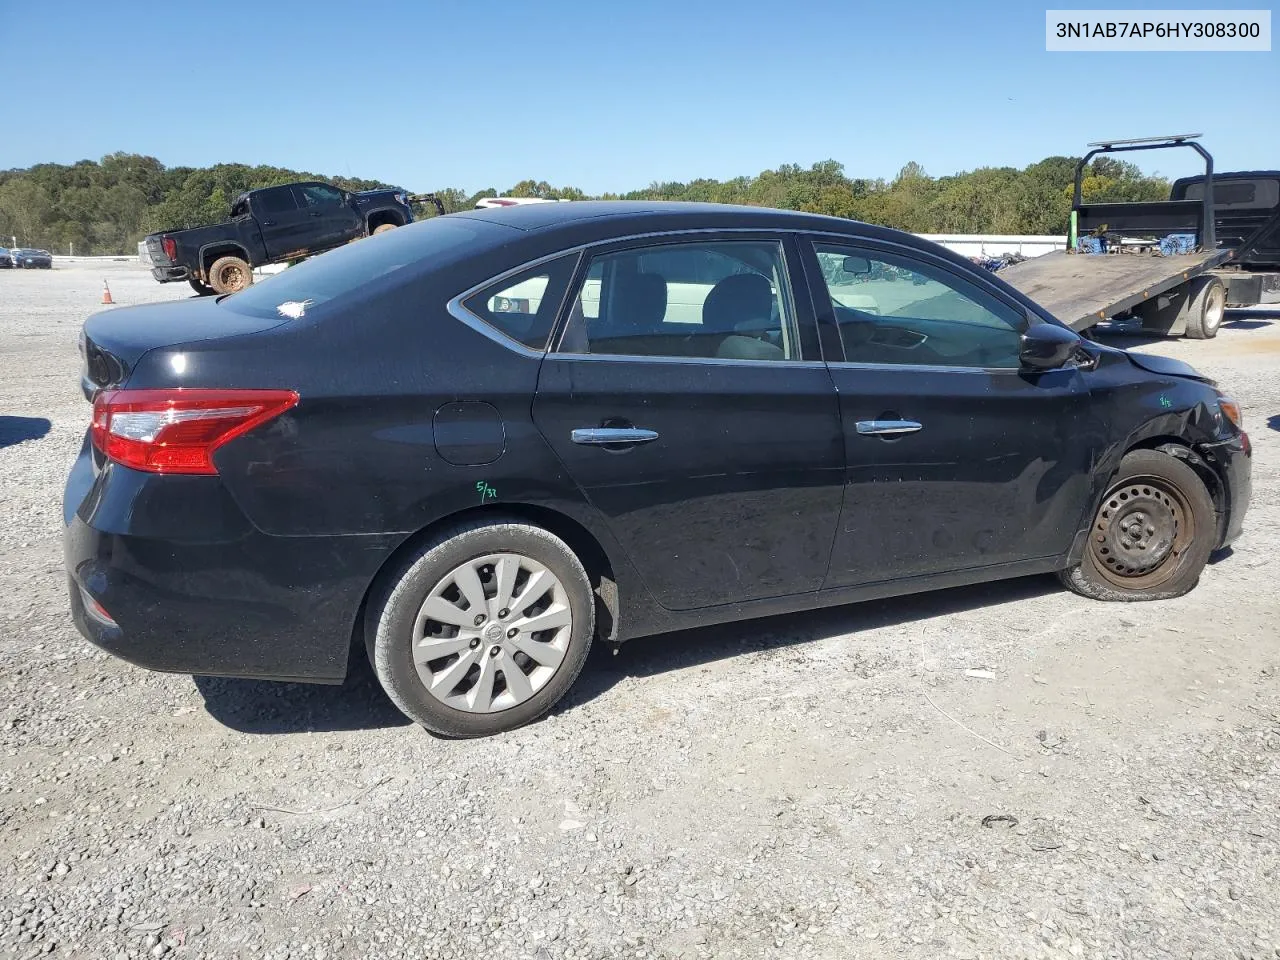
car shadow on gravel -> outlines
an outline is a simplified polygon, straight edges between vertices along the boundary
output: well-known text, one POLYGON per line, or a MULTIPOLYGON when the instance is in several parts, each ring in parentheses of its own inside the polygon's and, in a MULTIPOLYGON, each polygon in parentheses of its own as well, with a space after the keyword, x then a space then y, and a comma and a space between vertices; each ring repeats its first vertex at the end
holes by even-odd
POLYGON ((389 700, 374 676, 364 656, 354 656, 347 678, 340 686, 195 676, 193 680, 210 716, 224 726, 242 733, 263 734, 365 730, 409 725, 410 721, 389 700))
MULTIPOLYGON (((604 693, 621 680, 631 677, 646 677, 766 650, 775 650, 879 627, 894 626, 968 611, 992 605, 1031 599, 1064 590, 1054 576, 1034 576, 844 605, 800 613, 748 620, 636 639, 623 644, 616 657, 603 643, 596 646, 577 682, 554 712, 572 708, 604 693)), ((857 644, 856 636, 848 643, 857 644)))
POLYGON ((51 421, 46 418, 15 416, 0 416, 0 449, 27 441, 41 438, 47 434, 51 428, 51 421))

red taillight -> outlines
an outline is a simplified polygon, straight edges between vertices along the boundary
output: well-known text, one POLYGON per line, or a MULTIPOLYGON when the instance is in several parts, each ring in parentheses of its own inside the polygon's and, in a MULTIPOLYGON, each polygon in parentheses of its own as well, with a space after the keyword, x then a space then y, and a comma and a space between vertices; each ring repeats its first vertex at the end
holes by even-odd
POLYGON ((177 258, 176 249, 176 240, 171 236, 166 235, 162 239, 162 247, 167 258, 172 262, 176 262, 177 258))
POLYGON ((108 459, 144 472, 211 475, 217 473, 211 455, 222 445, 292 408, 299 400, 297 392, 285 390, 151 389, 103 392, 95 399, 92 430, 92 442, 108 459))

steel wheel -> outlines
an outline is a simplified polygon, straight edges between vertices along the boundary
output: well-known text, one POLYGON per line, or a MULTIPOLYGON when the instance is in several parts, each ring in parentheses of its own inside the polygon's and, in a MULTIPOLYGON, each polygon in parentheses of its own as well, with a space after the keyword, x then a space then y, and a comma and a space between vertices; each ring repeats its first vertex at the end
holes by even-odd
POLYGON ((1131 590, 1140 590, 1161 585, 1178 571, 1179 561, 1196 536, 1195 515, 1185 493, 1178 486, 1167 479, 1152 476, 1129 477, 1109 491, 1096 518, 1094 531, 1090 539, 1090 551, 1098 572, 1113 585, 1131 590))
POLYGON ((1214 284, 1207 290, 1202 325, 1203 331, 1208 339, 1215 335, 1223 320, 1226 306, 1226 290, 1222 284, 1214 284))
POLYGON ((243 272, 238 264, 229 264, 224 266, 219 273, 218 278, 219 283, 224 287, 229 289, 238 290, 245 284, 245 277, 243 272))
POLYGON ((453 709, 476 713, 495 713, 523 703, 548 684, 563 662, 572 634, 573 618, 568 595, 561 581, 543 564, 519 553, 494 553, 471 559, 455 567, 432 588, 418 613, 413 629, 412 656, 419 680, 433 697, 453 709))

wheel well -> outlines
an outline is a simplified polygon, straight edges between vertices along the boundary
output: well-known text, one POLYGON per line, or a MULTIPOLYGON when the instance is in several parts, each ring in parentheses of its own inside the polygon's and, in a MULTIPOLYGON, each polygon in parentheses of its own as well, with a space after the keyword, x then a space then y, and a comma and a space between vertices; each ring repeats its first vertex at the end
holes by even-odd
POLYGON ((393 211, 379 211, 370 215, 368 219, 368 230, 370 233, 379 226, 390 223, 399 226, 403 225, 403 219, 393 211))
POLYGON ((237 246, 227 246, 214 248, 202 252, 202 266, 206 276, 216 260, 224 256, 231 255, 237 256, 249 263, 248 253, 242 248, 237 246))
POLYGON ((471 521, 491 516, 496 520, 515 518, 543 528, 563 540, 579 559, 587 573, 596 599, 596 636, 612 644, 617 637, 619 606, 615 575, 611 561, 595 537, 577 521, 548 508, 525 504, 478 506, 450 515, 408 536, 384 561, 367 588, 356 613, 352 629, 352 652, 364 655, 365 647, 364 624, 368 602, 385 578, 410 555, 435 538, 441 531, 462 521, 471 521))
POLYGON ((1126 454, 1135 450, 1151 450, 1163 452, 1181 460, 1191 467, 1207 488, 1219 519, 1222 518, 1225 507, 1225 492, 1222 486, 1222 482, 1213 468, 1183 439, 1172 436, 1156 436, 1143 439, 1127 449, 1126 454))

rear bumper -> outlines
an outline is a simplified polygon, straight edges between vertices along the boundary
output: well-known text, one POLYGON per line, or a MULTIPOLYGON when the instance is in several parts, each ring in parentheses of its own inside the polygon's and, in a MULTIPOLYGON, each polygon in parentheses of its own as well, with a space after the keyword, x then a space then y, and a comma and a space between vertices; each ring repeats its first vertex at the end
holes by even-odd
POLYGON ((64 551, 73 620, 86 639, 121 659, 152 670, 203 675, 337 683, 344 679, 355 622, 368 586, 394 545, 385 537, 275 537, 262 534, 245 519, 216 477, 154 477, 109 464, 96 475, 86 448, 68 478, 64 502, 64 551), (85 597, 100 607, 91 613, 85 597))
POLYGON ((189 272, 185 266, 159 266, 153 265, 151 271, 153 278, 162 283, 175 281, 188 280, 189 272))
POLYGON ((1229 440, 1197 447, 1197 452, 1210 464, 1221 484, 1221 510, 1218 520, 1218 537, 1215 547, 1219 549, 1229 545, 1241 535, 1251 496, 1251 443, 1247 435, 1243 433, 1239 436, 1229 440))

